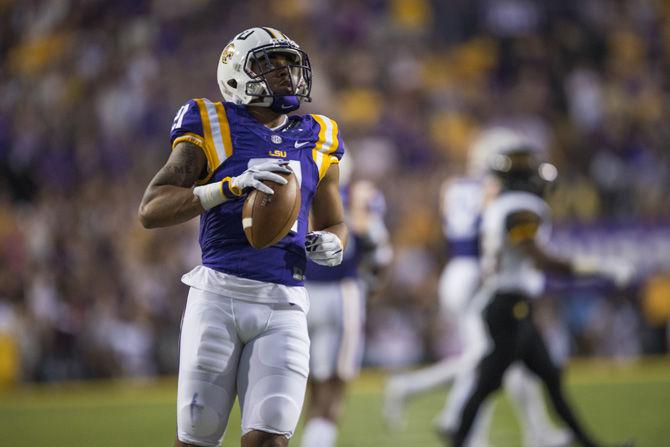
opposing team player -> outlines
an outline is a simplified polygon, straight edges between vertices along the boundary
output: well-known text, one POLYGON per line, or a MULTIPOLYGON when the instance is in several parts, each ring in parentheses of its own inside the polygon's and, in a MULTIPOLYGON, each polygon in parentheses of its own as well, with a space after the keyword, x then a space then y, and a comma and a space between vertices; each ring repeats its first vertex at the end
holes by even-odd
MULTIPOLYGON (((441 433, 455 429, 459 409, 472 381, 471 371, 486 350, 487 340, 481 317, 470 304, 481 283, 479 242, 481 216, 487 204, 496 197, 499 188, 498 182, 488 174, 488 164, 490 159, 511 149, 525 145, 523 137, 509 128, 493 127, 483 132, 474 142, 469 152, 468 169, 469 175, 448 179, 443 185, 441 197, 441 209, 443 217, 443 230, 448 243, 449 259, 440 278, 439 287, 440 308, 445 322, 454 328, 461 347, 460 353, 428 367, 392 377, 386 385, 384 414, 390 426, 401 426, 406 403, 410 398, 454 381, 444 409, 436 420, 436 429, 441 433)), ((545 447, 566 445, 570 439, 569 434, 554 427, 547 414, 543 396, 538 384, 520 364, 511 370, 505 377, 505 387, 519 415, 526 447, 545 447)), ((479 447, 488 445, 488 429, 492 411, 489 403, 478 417, 469 438, 469 445, 479 447)))
POLYGON ((301 443, 302 447, 334 447, 336 443, 337 427, 347 382, 357 376, 362 359, 365 300, 368 291, 379 286, 370 282, 379 281, 379 277, 391 261, 392 251, 384 221, 385 202, 382 193, 369 181, 355 181, 349 184, 347 180, 351 171, 351 157, 349 156, 340 163, 340 181, 346 219, 350 233, 349 239, 342 263, 336 267, 325 267, 309 261, 306 272, 306 286, 312 303, 307 318, 311 343, 310 356, 309 402, 306 423, 301 443))
POLYGON ((481 309, 491 346, 472 372, 473 386, 467 391, 459 418, 458 428, 450 435, 453 446, 464 446, 481 405, 501 386, 504 374, 513 363, 521 362, 543 381, 557 413, 569 428, 575 440, 587 447, 600 446, 584 430, 567 402, 562 389, 560 372, 551 359, 542 337, 532 320, 531 299, 542 293, 544 282, 543 272, 550 271, 564 274, 605 275, 620 283, 626 280, 630 270, 614 265, 606 269, 590 262, 561 260, 551 256, 544 247, 550 232, 550 209, 541 197, 546 184, 556 176, 556 169, 547 163, 542 164, 530 146, 517 146, 492 159, 492 168, 501 181, 502 191, 486 208, 482 222, 482 265, 485 280, 476 300, 476 307, 481 309))
POLYGON ((242 31, 224 48, 218 63, 217 80, 225 102, 196 99, 188 101, 177 113, 170 135, 173 149, 169 159, 150 182, 138 211, 142 222, 147 228, 178 224, 199 215, 202 264, 181 278, 190 288, 182 325, 177 406, 177 446, 219 446, 237 395, 241 410, 243 447, 285 447, 296 426, 303 403, 309 369, 309 342, 306 319, 309 303, 303 283, 307 255, 318 264, 333 266, 340 264, 347 235, 338 185, 338 163, 345 152, 336 122, 322 115, 286 116, 310 99, 311 69, 307 53, 277 29, 261 27, 242 31), (287 181, 276 173, 287 173, 291 169, 301 186, 301 210, 289 234, 274 246, 258 250, 251 248, 243 232, 241 212, 246 193, 253 189, 274 193, 262 180, 283 184, 287 181), (310 211, 315 232, 307 234, 310 211))

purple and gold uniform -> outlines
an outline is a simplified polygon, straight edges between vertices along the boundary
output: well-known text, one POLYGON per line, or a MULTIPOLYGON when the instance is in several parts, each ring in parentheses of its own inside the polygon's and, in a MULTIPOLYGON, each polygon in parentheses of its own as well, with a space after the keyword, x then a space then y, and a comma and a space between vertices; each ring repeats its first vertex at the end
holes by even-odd
POLYGON ((289 286, 301 286, 303 282, 306 259, 304 245, 310 207, 319 182, 331 164, 338 163, 345 152, 336 121, 321 115, 291 116, 281 128, 272 130, 261 124, 249 114, 245 107, 223 102, 214 103, 206 99, 194 99, 185 104, 178 112, 171 131, 172 147, 182 141, 192 142, 203 150, 207 159, 207 175, 198 184, 210 183, 239 175, 251 166, 269 159, 288 160, 300 183, 302 204, 296 223, 287 236, 275 245, 261 250, 254 249, 249 244, 243 230, 241 215, 244 199, 229 200, 201 215, 199 240, 202 251, 202 265, 217 271, 243 278, 289 286))
POLYGON ((219 446, 236 396, 240 402, 243 435, 253 430, 291 436, 298 421, 303 402, 309 369, 309 344, 306 315, 309 305, 303 282, 306 259, 304 244, 312 201, 320 181, 332 164, 338 163, 344 152, 336 122, 322 115, 290 116, 282 126, 271 130, 255 119, 245 107, 222 101, 214 103, 206 99, 193 99, 178 110, 171 132, 172 147, 185 140, 201 148, 207 158, 207 172, 198 184, 219 182, 239 175, 253 165, 272 159, 287 160, 301 185, 301 207, 298 218, 288 235, 275 245, 260 250, 251 248, 243 231, 241 214, 245 198, 228 200, 201 214, 199 240, 202 251, 202 264, 183 276, 181 281, 191 286, 182 324, 177 409, 178 439, 192 445, 219 446))

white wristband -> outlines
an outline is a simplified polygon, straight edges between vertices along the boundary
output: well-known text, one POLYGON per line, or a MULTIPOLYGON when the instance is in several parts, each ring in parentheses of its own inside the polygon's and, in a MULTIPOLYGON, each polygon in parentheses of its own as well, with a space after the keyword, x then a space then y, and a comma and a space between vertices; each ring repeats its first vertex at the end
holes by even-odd
POLYGON ((596 274, 600 271, 598 261, 596 258, 583 256, 578 256, 573 259, 572 263, 573 273, 580 275, 592 275, 596 274))
POLYGON ((194 195, 198 197, 201 205, 206 211, 224 202, 226 199, 222 189, 222 181, 217 182, 195 187, 193 190, 194 195))

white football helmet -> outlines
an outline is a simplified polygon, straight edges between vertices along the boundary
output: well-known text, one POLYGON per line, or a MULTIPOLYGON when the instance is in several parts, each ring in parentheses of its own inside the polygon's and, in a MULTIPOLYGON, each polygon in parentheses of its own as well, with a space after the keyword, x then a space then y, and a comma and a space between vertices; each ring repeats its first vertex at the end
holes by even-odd
POLYGON ((273 28, 265 27, 254 27, 240 33, 226 45, 220 56, 217 71, 217 79, 223 97, 226 101, 238 104, 270 107, 276 98, 265 76, 275 70, 288 70, 293 92, 289 97, 293 97, 296 105, 301 101, 311 101, 310 95, 312 82, 311 73, 311 68, 307 54, 293 41, 281 32, 273 28), (288 65, 280 67, 272 66, 269 55, 276 52, 281 52, 289 61, 288 65), (253 71, 251 67, 270 67, 259 73, 253 71))
POLYGON ((557 168, 546 160, 547 156, 546 151, 542 149, 523 134, 511 128, 497 126, 484 130, 474 142, 470 148, 468 167, 471 175, 480 176, 491 174, 499 180, 501 189, 530 192, 542 196, 546 191, 547 187, 555 181, 558 175, 557 168))
POLYGON ((496 126, 483 130, 470 147, 468 157, 468 170, 471 175, 479 176, 487 173, 490 169, 494 168, 499 156, 504 155, 508 155, 514 152, 522 150, 536 153, 538 148, 520 133, 507 127, 496 126))

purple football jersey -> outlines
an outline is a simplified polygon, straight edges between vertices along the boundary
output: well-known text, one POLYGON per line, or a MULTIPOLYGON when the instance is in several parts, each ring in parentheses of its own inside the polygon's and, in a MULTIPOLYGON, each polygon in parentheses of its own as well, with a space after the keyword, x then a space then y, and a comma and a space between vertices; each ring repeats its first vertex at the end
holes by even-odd
POLYGON ((260 123, 242 106, 224 102, 214 103, 206 99, 193 99, 178 110, 170 135, 173 147, 181 141, 189 141, 203 149, 207 159, 207 175, 198 184, 218 182, 227 177, 238 176, 251 166, 272 159, 286 160, 296 175, 301 187, 301 208, 296 222, 287 235, 274 246, 258 250, 250 246, 243 230, 241 217, 244 197, 230 200, 201 214, 199 240, 202 252, 202 264, 217 271, 244 278, 292 286, 303 285, 306 257, 304 244, 311 204, 318 185, 331 164, 338 163, 345 152, 335 120, 321 115, 290 116, 285 125, 273 131, 260 123))

